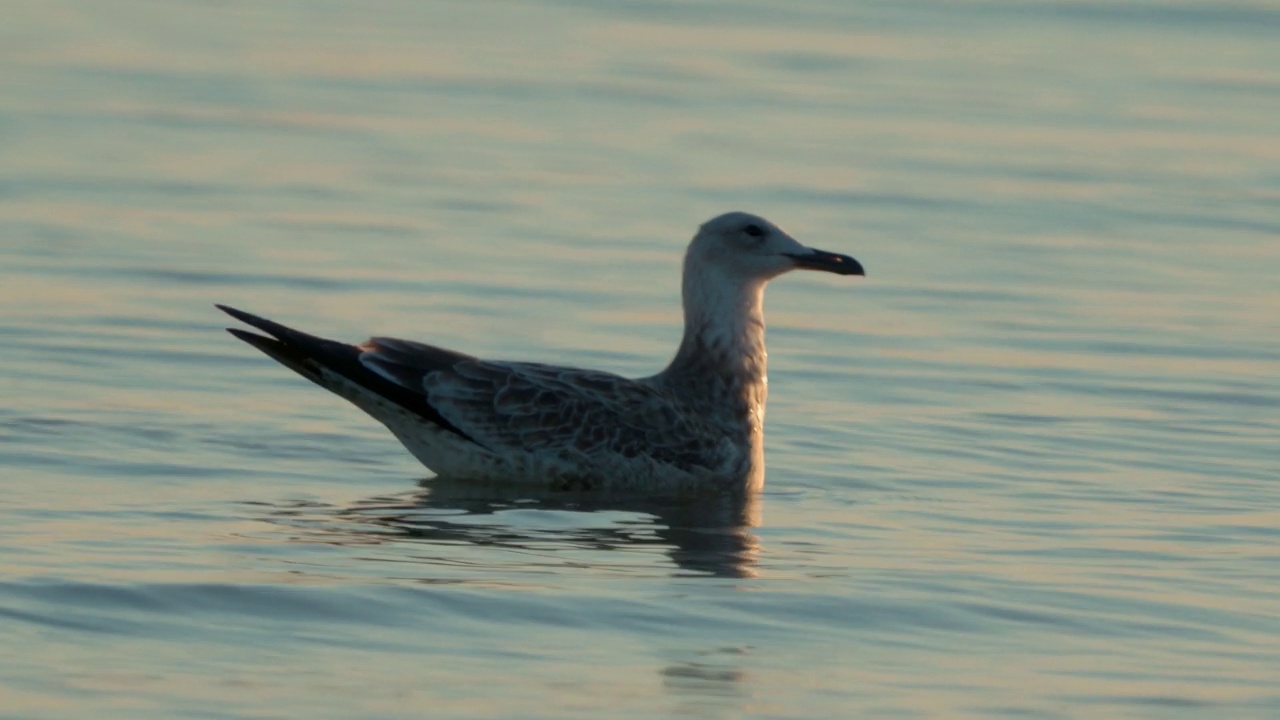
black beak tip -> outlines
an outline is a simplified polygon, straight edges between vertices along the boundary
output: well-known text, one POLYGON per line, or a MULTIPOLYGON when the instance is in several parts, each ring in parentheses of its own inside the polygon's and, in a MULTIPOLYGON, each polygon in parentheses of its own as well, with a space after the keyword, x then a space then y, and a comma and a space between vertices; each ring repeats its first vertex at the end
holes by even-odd
POLYGON ((797 268, 829 272, 840 275, 849 275, 866 276, 865 270, 860 262, 849 256, 823 251, 814 251, 809 253, 788 255, 794 260, 797 268))

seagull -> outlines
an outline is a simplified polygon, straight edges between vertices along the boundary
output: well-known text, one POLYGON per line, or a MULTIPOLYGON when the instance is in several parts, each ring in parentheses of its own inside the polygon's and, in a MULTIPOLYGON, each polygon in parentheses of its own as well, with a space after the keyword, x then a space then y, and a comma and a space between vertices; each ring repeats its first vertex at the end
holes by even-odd
POLYGON ((264 334, 228 327, 228 332, 314 383, 344 398, 386 426, 411 454, 435 474, 454 480, 535 485, 556 490, 664 491, 761 490, 764 481, 763 428, 767 387, 763 295, 766 282, 795 268, 864 276, 862 264, 849 256, 809 248, 761 216, 732 211, 707 221, 695 235, 685 253, 682 288, 685 332, 670 365, 655 375, 631 380, 608 372, 537 363, 485 360, 456 351, 402 339, 375 337, 357 345, 316 337, 223 304, 216 307, 264 334))

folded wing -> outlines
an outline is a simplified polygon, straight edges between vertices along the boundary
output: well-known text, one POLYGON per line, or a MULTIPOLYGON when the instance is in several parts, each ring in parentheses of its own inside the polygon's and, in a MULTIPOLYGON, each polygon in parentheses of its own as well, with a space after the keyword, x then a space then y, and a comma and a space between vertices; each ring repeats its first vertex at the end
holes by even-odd
POLYGON ((423 384, 430 403, 443 417, 484 446, 518 448, 526 451, 592 455, 605 453, 630 458, 645 457, 655 462, 686 468, 714 466, 719 460, 728 441, 714 432, 699 414, 685 410, 667 394, 645 383, 602 372, 529 363, 491 362, 471 359, 453 364, 449 369, 424 375, 423 384))

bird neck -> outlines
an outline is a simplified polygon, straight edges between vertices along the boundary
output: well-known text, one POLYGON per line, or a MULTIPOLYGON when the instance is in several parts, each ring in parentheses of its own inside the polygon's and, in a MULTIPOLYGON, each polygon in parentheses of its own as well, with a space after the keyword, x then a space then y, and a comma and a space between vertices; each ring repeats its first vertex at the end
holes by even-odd
POLYGON ((684 335, 674 358, 663 374, 670 381, 676 381, 692 389, 721 395, 726 392, 740 401, 737 411, 758 415, 762 421, 767 388, 767 356, 765 344, 765 324, 762 305, 765 281, 729 279, 711 272, 697 273, 686 267, 682 291, 685 321, 684 335))

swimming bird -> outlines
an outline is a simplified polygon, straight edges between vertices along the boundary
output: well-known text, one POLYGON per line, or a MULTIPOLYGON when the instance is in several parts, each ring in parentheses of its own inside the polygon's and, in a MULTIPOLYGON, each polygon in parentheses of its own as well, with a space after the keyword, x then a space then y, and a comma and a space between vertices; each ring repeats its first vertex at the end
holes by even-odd
POLYGON ((669 491, 733 489, 758 490, 764 485, 763 427, 767 389, 763 292, 768 280, 795 269, 819 270, 842 275, 865 275, 861 263, 848 256, 806 247, 773 223, 751 213, 731 212, 704 222, 686 249, 683 272, 684 335, 672 361, 658 374, 634 380, 601 371, 534 363, 486 360, 448 349, 402 339, 375 337, 356 345, 320 338, 227 306, 216 307, 266 335, 229 327, 227 331, 318 385, 340 395, 385 425, 419 461, 438 475, 453 479, 534 484, 555 489, 669 491))

